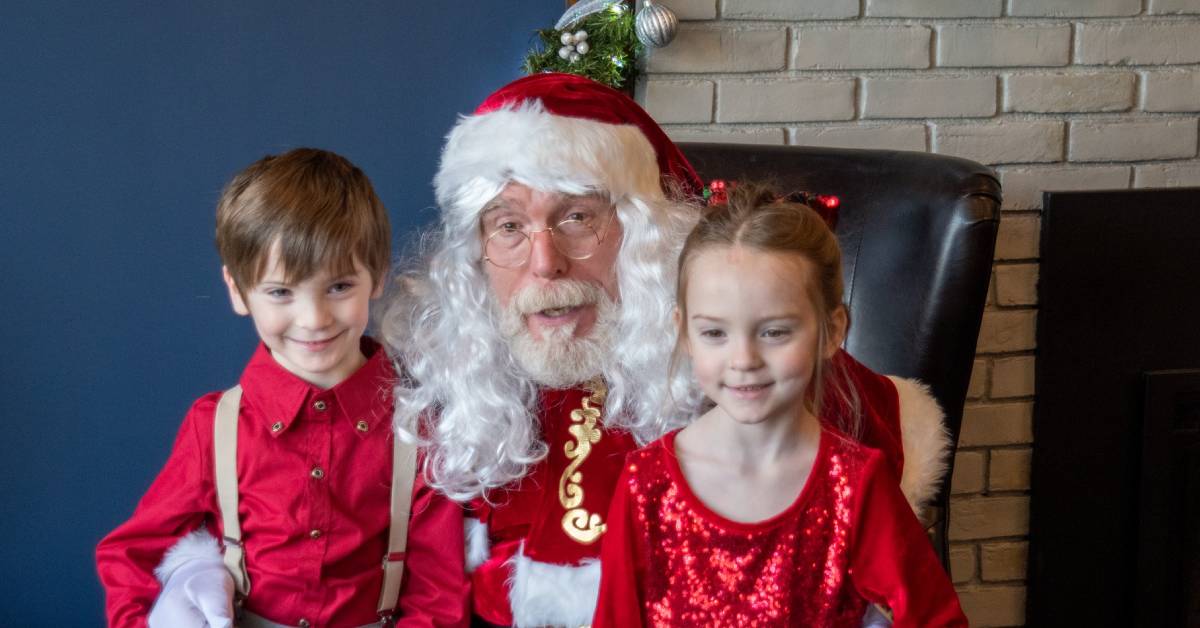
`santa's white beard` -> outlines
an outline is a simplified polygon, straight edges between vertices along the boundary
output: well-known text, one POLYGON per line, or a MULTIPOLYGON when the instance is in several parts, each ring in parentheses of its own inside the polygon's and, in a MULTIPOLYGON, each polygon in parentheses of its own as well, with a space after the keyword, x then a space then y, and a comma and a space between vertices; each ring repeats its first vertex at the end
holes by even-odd
POLYGON ((613 335, 617 324, 617 306, 602 288, 594 284, 573 280, 557 280, 542 288, 530 286, 516 293, 500 314, 500 332, 508 344, 515 360, 535 383, 554 388, 563 388, 586 382, 600 375, 610 355, 613 335), (548 309, 584 306, 595 305, 596 319, 589 333, 585 337, 574 338, 576 324, 571 324, 541 329, 541 338, 535 338, 526 324, 525 316, 548 309))

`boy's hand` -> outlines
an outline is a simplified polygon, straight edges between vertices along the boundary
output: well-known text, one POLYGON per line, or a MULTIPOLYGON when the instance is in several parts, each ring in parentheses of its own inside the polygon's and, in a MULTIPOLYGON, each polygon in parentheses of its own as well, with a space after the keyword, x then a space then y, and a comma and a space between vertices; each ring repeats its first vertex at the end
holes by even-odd
POLYGON ((231 576, 220 561, 206 560, 190 560, 174 570, 166 580, 148 619, 150 628, 233 628, 232 604, 235 587, 231 576))

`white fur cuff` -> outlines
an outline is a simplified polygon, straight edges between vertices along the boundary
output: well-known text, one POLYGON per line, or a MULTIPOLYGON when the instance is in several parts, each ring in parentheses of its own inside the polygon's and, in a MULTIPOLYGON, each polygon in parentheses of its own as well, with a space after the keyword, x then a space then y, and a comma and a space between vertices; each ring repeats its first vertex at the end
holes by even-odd
POLYGON ((223 566, 223 558, 219 542, 205 530, 201 528, 181 537, 179 541, 166 552, 161 563, 155 568, 154 572, 160 583, 165 584, 175 570, 184 565, 196 561, 214 561, 223 566))
POLYGON ((552 626, 581 626, 590 624, 597 605, 601 570, 600 561, 589 560, 578 566, 561 565, 538 562, 525 557, 522 548, 510 561, 512 577, 509 586, 509 598, 515 627, 552 626))
POLYGON ((917 380, 888 376, 895 386, 899 397, 899 410, 904 462, 900 483, 902 491, 919 519, 925 506, 936 494, 947 468, 947 461, 952 445, 944 424, 944 413, 925 385, 917 380))

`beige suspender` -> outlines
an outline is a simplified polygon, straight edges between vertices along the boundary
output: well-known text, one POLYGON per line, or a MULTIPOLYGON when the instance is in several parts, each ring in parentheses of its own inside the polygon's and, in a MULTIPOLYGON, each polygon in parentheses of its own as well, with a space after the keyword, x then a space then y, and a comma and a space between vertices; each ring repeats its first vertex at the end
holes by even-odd
POLYGON ((242 390, 239 384, 224 392, 217 405, 214 423, 214 452, 215 484, 219 508, 221 512, 225 551, 223 557, 226 568, 232 576, 239 596, 243 598, 250 592, 250 582, 245 563, 244 549, 241 542, 241 533, 238 512, 239 499, 236 463, 238 417, 242 390))
POLYGON ((384 580, 378 605, 378 614, 384 618, 390 617, 396 606, 404 569, 407 534, 416 464, 416 447, 403 442, 392 432, 393 454, 391 500, 391 515, 387 553, 383 559, 384 580))
MULTIPOLYGON (((238 493, 236 463, 237 426, 241 395, 241 386, 236 386, 224 392, 218 402, 214 424, 214 459, 217 499, 221 513, 225 547, 224 558, 225 566, 233 577, 238 594, 244 598, 250 592, 250 583, 245 564, 245 555, 241 540, 240 522, 238 516, 238 493)), ((384 575, 378 607, 379 615, 386 620, 391 617, 395 609, 403 576, 408 526, 416 467, 416 448, 403 442, 393 434, 393 454, 389 536, 388 547, 382 563, 384 575)))

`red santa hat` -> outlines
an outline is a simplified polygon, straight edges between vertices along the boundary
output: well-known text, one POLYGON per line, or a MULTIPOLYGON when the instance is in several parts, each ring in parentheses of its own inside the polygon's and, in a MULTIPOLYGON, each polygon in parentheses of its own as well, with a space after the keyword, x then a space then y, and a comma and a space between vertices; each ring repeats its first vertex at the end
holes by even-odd
POLYGON ((438 203, 451 221, 474 220, 481 207, 511 180, 537 189, 579 194, 602 189, 615 200, 626 198, 655 199, 670 195, 700 195, 703 184, 683 155, 657 124, 636 102, 617 90, 576 75, 545 73, 523 77, 497 90, 483 101, 472 115, 462 117, 449 134, 434 182, 438 203))

